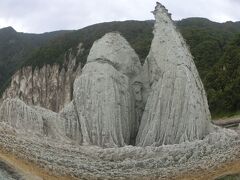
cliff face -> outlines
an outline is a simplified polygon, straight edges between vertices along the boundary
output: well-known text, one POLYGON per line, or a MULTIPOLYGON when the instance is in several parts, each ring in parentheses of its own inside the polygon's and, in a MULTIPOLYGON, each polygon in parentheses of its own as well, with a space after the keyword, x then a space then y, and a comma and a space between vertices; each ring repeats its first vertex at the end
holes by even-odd
POLYGON ((4 100, 8 98, 15 98, 17 97, 29 105, 36 105, 58 112, 67 104, 71 102, 72 99, 73 83, 77 75, 79 75, 81 71, 81 64, 77 64, 76 57, 82 52, 80 43, 78 47, 78 51, 77 55, 73 55, 71 48, 68 53, 65 54, 64 64, 61 66, 57 64, 51 65, 45 65, 40 68, 33 68, 29 66, 23 68, 16 72, 12 78, 10 86, 6 89, 3 95, 2 99, 4 100))

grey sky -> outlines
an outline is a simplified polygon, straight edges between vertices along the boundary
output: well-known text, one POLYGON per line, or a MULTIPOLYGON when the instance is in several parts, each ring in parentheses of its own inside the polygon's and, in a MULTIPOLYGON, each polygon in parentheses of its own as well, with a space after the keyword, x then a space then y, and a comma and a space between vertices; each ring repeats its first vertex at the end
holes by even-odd
MULTIPOLYGON (((156 0, 0 0, 0 28, 8 26, 14 27, 17 31, 26 32, 33 32, 38 33, 63 29, 78 29, 95 23, 112 21, 133 20, 142 20, 153 19, 153 15, 149 12, 154 8, 156 0)), ((240 21, 240 0, 158 0, 173 14, 173 19, 177 20, 189 17, 205 17, 211 20, 221 22, 230 21, 240 21)))

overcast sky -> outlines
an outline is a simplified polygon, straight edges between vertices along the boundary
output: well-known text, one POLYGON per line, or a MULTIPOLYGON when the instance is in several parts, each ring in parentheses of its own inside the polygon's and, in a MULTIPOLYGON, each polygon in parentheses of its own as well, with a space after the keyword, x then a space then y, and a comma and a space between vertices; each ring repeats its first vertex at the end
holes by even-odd
MULTIPOLYGON (((28 32, 39 33, 64 29, 78 29, 95 23, 112 21, 133 20, 144 20, 153 19, 153 15, 150 13, 154 8, 156 0, 0 0, 0 28, 10 26, 21 32, 28 32)), ((221 22, 230 21, 240 21, 240 0, 159 0, 172 14, 173 19, 177 20, 189 17, 205 17, 213 21, 221 22)))

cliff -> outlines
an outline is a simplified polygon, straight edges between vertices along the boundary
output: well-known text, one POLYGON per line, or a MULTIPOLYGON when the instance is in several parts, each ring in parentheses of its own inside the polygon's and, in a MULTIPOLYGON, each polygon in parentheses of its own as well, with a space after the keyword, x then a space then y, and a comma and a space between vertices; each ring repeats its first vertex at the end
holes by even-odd
POLYGON ((62 66, 57 64, 49 65, 44 65, 40 68, 38 67, 34 68, 30 66, 24 67, 15 73, 11 79, 11 83, 8 87, 3 94, 2 99, 4 100, 8 98, 16 98, 16 97, 20 99, 29 105, 37 105, 49 109, 53 111, 58 112, 67 104, 71 102, 72 99, 73 83, 77 75, 81 74, 81 64, 77 63, 76 59, 82 52, 82 44, 80 43, 78 47, 78 51, 76 55, 73 54, 72 49, 65 53, 64 62, 62 66))
MULTIPOLYGON (((11 84, 4 94, 3 99, 19 97, 18 98, 30 106, 35 105, 57 112, 62 109, 63 120, 65 123, 63 132, 73 139, 84 145, 96 145, 102 147, 120 147, 128 145, 147 146, 151 145, 160 146, 166 144, 177 144, 188 141, 192 141, 202 139, 211 132, 210 115, 205 91, 189 50, 184 40, 181 35, 177 30, 171 18, 166 9, 162 5, 158 4, 154 12, 156 20, 154 30, 154 36, 149 54, 143 68, 136 53, 127 41, 117 32, 108 33, 94 43, 87 58, 87 61, 80 75, 80 65, 77 65, 76 58, 82 51, 81 44, 78 46, 77 55, 73 55, 71 49, 65 56, 65 63, 62 68, 58 65, 46 65, 41 68, 35 68, 27 67, 16 73, 12 80, 11 84)), ((6 109, 3 105, 3 110, 2 114, 19 113, 14 111, 16 109, 6 109)), ((14 123, 21 123, 22 119, 16 117, 14 123)), ((7 116, 7 121, 12 122, 12 118, 7 116)), ((32 113, 30 113, 29 121, 36 121, 30 117, 32 113)), ((24 108, 24 112, 29 110, 24 108)))

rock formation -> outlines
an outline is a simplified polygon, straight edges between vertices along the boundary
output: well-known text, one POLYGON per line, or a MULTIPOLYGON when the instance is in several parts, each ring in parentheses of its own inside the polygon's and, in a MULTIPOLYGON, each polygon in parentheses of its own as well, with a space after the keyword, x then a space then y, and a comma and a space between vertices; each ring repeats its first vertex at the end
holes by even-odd
POLYGON ((6 98, 0 105, 0 146, 10 152, 15 153, 18 157, 26 159, 61 175, 69 174, 81 179, 172 179, 173 175, 199 171, 199 169, 205 169, 210 173, 209 169, 240 158, 240 137, 238 133, 232 130, 224 129, 210 125, 210 117, 205 92, 190 53, 181 35, 177 31, 166 9, 158 3, 154 12, 156 21, 151 49, 143 68, 135 52, 124 38, 117 32, 107 34, 94 43, 82 72, 75 80, 73 88, 73 98, 70 98, 71 86, 67 79, 72 79, 76 75, 70 76, 70 72, 78 72, 72 69, 58 71, 56 66, 52 67, 53 72, 46 74, 54 82, 49 82, 51 87, 47 86, 47 79, 44 75, 43 70, 36 70, 41 74, 33 73, 29 78, 27 74, 31 74, 31 67, 18 72, 25 73, 24 77, 16 76, 6 93, 5 98, 11 92, 18 91, 11 97, 19 96, 30 104, 42 105, 41 102, 47 101, 46 106, 52 108, 53 102, 60 108, 64 103, 69 102, 59 113, 37 106, 27 105, 22 100, 6 98), (68 81, 67 90, 60 91, 56 88, 63 88, 68 81), (69 73, 62 81, 61 72, 69 73), (62 92, 63 102, 58 100, 62 92), (44 99, 40 92, 44 93, 44 99), (53 97, 57 98, 54 102, 53 97))
POLYGON ((81 128, 77 113, 74 105, 72 100, 72 102, 65 106, 60 112, 60 115, 63 119, 64 117, 64 129, 65 135, 75 142, 77 144, 81 144, 82 142, 82 137, 81 128))
POLYGON ((4 94, 3 99, 5 99, 1 108, 1 121, 22 132, 27 129, 38 135, 56 138, 55 136, 65 139, 68 138, 77 144, 92 145, 97 145, 103 147, 109 147, 122 146, 131 144, 134 145, 140 121, 144 107, 142 101, 142 82, 141 74, 142 68, 138 57, 135 52, 124 38, 118 32, 107 34, 99 40, 95 42, 91 50, 86 64, 81 75, 77 77, 74 84, 73 101, 64 107, 58 114, 41 107, 45 107, 58 111, 60 107, 68 102, 73 98, 70 95, 72 90, 71 85, 73 79, 79 72, 79 70, 74 71, 76 64, 76 59, 70 56, 66 74, 64 67, 60 72, 58 64, 51 66, 47 65, 40 69, 36 68, 33 72, 31 67, 24 68, 14 76, 11 85, 4 94), (20 97, 21 100, 12 100, 8 99, 8 97, 20 97), (22 100, 26 102, 30 107, 21 101, 22 100))
MULTIPOLYGON (((12 80, 11 85, 4 94, 3 99, 18 97, 30 105, 38 105, 54 111, 59 111, 65 104, 70 103, 59 113, 62 119, 58 122, 64 122, 62 128, 63 134, 78 144, 91 145, 97 145, 103 147, 110 147, 130 145, 146 146, 151 145, 176 144, 187 141, 191 141, 204 138, 210 131, 210 116, 205 91, 193 61, 193 59, 184 40, 181 35, 177 30, 167 11, 162 5, 158 4, 154 12, 156 20, 154 31, 154 37, 149 54, 142 69, 142 67, 138 57, 127 41, 117 32, 109 33, 104 36, 93 44, 88 57, 87 63, 84 67, 81 75, 79 75, 80 69, 80 64, 77 69, 76 57, 72 55, 71 51, 65 56, 65 63, 62 69, 57 65, 46 65, 40 69, 28 67, 24 68, 15 74, 12 80), (77 77, 75 81, 73 87, 73 80, 77 77)), ((22 106, 25 114, 32 113, 30 107, 22 106)), ((33 117, 29 117, 29 121, 36 121, 33 117)), ((81 43, 77 54, 81 53, 81 43)), ((18 113, 11 109, 11 112, 18 113)), ((3 114, 7 112, 5 108, 3 114)), ((19 122, 15 120, 13 124, 19 122)), ((14 119, 9 118, 10 122, 14 119)))
POLYGON ((177 31, 173 21, 164 6, 158 4, 153 12, 156 20, 154 30, 154 36, 149 54, 144 65, 144 83, 148 91, 147 97, 147 102, 141 122, 137 138, 137 145, 140 146, 172 144, 177 144, 186 141, 191 141, 205 137, 210 132, 210 115, 205 91, 189 50, 184 40, 179 32, 177 31))
MULTIPOLYGON (((135 98, 133 90, 137 88, 139 82, 141 85, 141 79, 138 75, 141 70, 141 65, 138 57, 135 52, 124 38, 119 33, 115 32, 113 33, 109 33, 94 43, 87 60, 87 63, 83 69, 82 74, 75 80, 74 87, 74 100, 80 123, 83 137, 83 143, 107 147, 122 146, 130 144, 132 140, 134 141, 138 127, 138 109, 135 109, 135 98)), ((141 97, 138 97, 137 101, 141 101, 141 97)), ((135 94, 138 93, 136 89, 135 94)))
POLYGON ((18 98, 22 100, 29 105, 36 105, 58 112, 67 104, 71 102, 72 99, 73 83, 75 79, 80 73, 81 69, 81 64, 76 63, 76 57, 82 53, 82 44, 80 43, 78 47, 77 55, 73 55, 72 48, 65 54, 65 59, 63 65, 61 66, 57 64, 49 65, 45 65, 39 69, 39 67, 33 68, 30 66, 24 67, 15 73, 12 78, 10 86, 6 89, 3 95, 2 99, 13 98, 18 98))
POLYGON ((3 101, 0 107, 0 123, 10 127, 20 135, 29 137, 34 136, 44 138, 49 138, 56 141, 63 142, 73 142, 77 144, 81 144, 82 140, 81 139, 81 129, 79 128, 79 124, 77 119, 74 113, 74 109, 72 107, 72 102, 68 105, 62 110, 60 114, 54 112, 37 106, 28 106, 22 101, 18 99, 7 99, 3 101))
MULTIPOLYGON (((154 37, 149 54, 142 69, 138 56, 125 39, 118 32, 108 33, 94 43, 91 49, 85 66, 81 75, 79 75, 80 65, 77 69, 76 57, 70 52, 65 58, 65 63, 62 69, 57 65, 46 65, 40 69, 28 67, 24 68, 15 74, 9 87, 4 94, 3 99, 18 97, 30 105, 38 105, 57 112, 69 103, 60 113, 62 125, 61 124, 63 134, 78 144, 91 145, 97 145, 103 147, 110 147, 130 145, 146 146, 151 145, 176 144, 187 141, 191 141, 204 138, 210 131, 210 116, 205 91, 185 41, 177 30, 167 11, 162 5, 158 4, 154 12, 156 20, 154 31, 154 37), (74 77, 77 77, 73 86, 74 77)), ((24 119, 18 120, 7 118, 11 125, 20 123, 24 127, 28 117, 30 122, 28 129, 42 129, 35 126, 34 122, 39 111, 32 113, 32 108, 21 105, 24 119), (30 114, 34 114, 34 118, 28 116, 28 110, 30 114)), ((10 109, 11 114, 22 114, 21 109, 10 109)), ((3 108, 3 114, 8 114, 8 110, 3 108)), ((77 52, 81 54, 81 43, 77 52)), ((36 122, 43 123, 40 119, 36 122)), ((45 114, 43 109, 41 114, 45 114)))
POLYGON ((25 103, 18 99, 5 99, 0 108, 0 121, 3 122, 16 130, 20 134, 24 134, 42 136, 47 136, 56 139, 56 138, 61 139, 62 134, 63 130, 63 121, 58 114, 45 109, 41 109, 40 107, 31 107, 25 104, 25 103))
POLYGON ((38 112, 37 114, 36 110, 28 106, 23 102, 16 99, 8 99, 4 100, 0 107, 0 122, 5 122, 3 123, 7 124, 13 128, 17 131, 24 132, 31 134, 43 134, 43 122, 42 117, 38 112))

